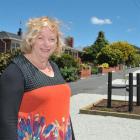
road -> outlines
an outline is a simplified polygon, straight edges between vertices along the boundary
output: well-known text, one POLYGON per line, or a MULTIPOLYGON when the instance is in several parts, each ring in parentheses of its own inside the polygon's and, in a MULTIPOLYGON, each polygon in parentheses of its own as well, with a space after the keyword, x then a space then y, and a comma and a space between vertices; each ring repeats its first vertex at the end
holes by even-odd
MULTIPOLYGON (((78 110, 92 103, 95 103, 104 98, 107 94, 107 83, 108 79, 107 74, 103 75, 99 74, 101 75, 92 75, 91 77, 73 82, 69 83, 71 87, 74 96, 72 96, 71 101, 71 117, 75 134, 76 140, 139 140, 140 138, 140 132, 139 134, 140 126, 140 121, 138 120, 132 119, 120 118, 109 116, 92 115, 86 114, 80 114, 78 110)), ((126 100, 128 96, 124 96, 124 95, 128 95, 128 92, 124 89, 114 89, 112 93, 114 96, 112 96, 113 99, 126 100), (122 95, 120 96, 116 96, 117 95, 122 95)), ((119 78, 120 79, 124 78, 124 75, 128 74, 129 72, 133 72, 136 70, 140 69, 140 68, 134 68, 136 69, 131 69, 117 73, 113 73, 113 78, 114 80, 119 78)), ((135 96, 136 92, 134 89, 134 94, 135 96)))
MULTIPOLYGON (((81 93, 96 94, 107 94, 107 86, 108 76, 107 74, 101 75, 103 74, 99 74, 97 75, 93 75, 90 77, 85 79, 77 80, 79 81, 69 83, 72 90, 73 95, 81 93)), ((128 69, 124 71, 116 72, 113 73, 113 80, 116 79, 124 79, 126 74, 131 73, 129 72, 133 72, 139 69, 140 69, 140 67, 138 67, 136 68, 128 69)), ((124 96, 129 94, 128 93, 125 89, 113 89, 112 94, 115 95, 120 95, 124 96)), ((134 87, 134 95, 136 95, 136 90, 134 87)))

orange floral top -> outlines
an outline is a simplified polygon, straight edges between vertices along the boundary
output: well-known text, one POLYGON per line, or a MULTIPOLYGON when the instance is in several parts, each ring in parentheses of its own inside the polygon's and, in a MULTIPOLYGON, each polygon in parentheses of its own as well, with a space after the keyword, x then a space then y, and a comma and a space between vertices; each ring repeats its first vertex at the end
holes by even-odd
POLYGON ((69 111, 70 95, 71 95, 69 86, 66 84, 62 84, 60 85, 48 86, 39 88, 25 93, 23 97, 18 116, 18 139, 21 140, 27 139, 32 140, 71 140, 71 129, 69 117, 69 111))

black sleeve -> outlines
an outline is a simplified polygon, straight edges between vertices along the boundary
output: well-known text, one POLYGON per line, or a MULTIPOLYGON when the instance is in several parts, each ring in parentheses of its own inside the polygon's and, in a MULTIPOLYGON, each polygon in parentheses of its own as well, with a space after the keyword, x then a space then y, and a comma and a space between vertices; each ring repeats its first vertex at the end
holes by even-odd
POLYGON ((12 63, 7 67, 3 73, 0 78, 0 140, 17 140, 17 129, 18 113, 21 101, 23 96, 24 90, 24 79, 22 73, 18 67, 14 64, 12 63))

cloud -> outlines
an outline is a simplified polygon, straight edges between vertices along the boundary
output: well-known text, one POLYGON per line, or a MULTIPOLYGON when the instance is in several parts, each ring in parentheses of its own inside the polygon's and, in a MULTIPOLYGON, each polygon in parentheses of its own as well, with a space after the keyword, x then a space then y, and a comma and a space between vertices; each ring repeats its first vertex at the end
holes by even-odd
POLYGON ((136 28, 129 28, 128 27, 127 32, 132 32, 136 30, 136 28))
POLYGON ((112 21, 109 19, 100 19, 96 17, 92 17, 91 20, 92 24, 101 25, 108 24, 112 24, 112 21))
POLYGON ((71 27, 73 23, 72 21, 68 21, 67 23, 63 23, 63 27, 67 30, 71 30, 71 27))

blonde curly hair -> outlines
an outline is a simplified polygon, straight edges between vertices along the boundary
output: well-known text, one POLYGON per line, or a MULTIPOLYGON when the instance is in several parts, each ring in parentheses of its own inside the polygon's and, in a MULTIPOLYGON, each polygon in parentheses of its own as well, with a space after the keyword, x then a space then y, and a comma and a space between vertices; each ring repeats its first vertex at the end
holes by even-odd
POLYGON ((57 36, 57 46, 55 52, 54 50, 54 54, 59 55, 60 55, 62 51, 62 47, 64 44, 62 40, 62 33, 61 33, 59 28, 60 26, 60 22, 58 20, 50 18, 51 17, 44 16, 46 17, 42 17, 30 19, 29 20, 27 23, 27 30, 25 34, 23 36, 23 40, 21 50, 24 54, 31 53, 32 49, 32 45, 34 42, 34 40, 43 27, 49 27, 52 31, 56 32, 57 36))

